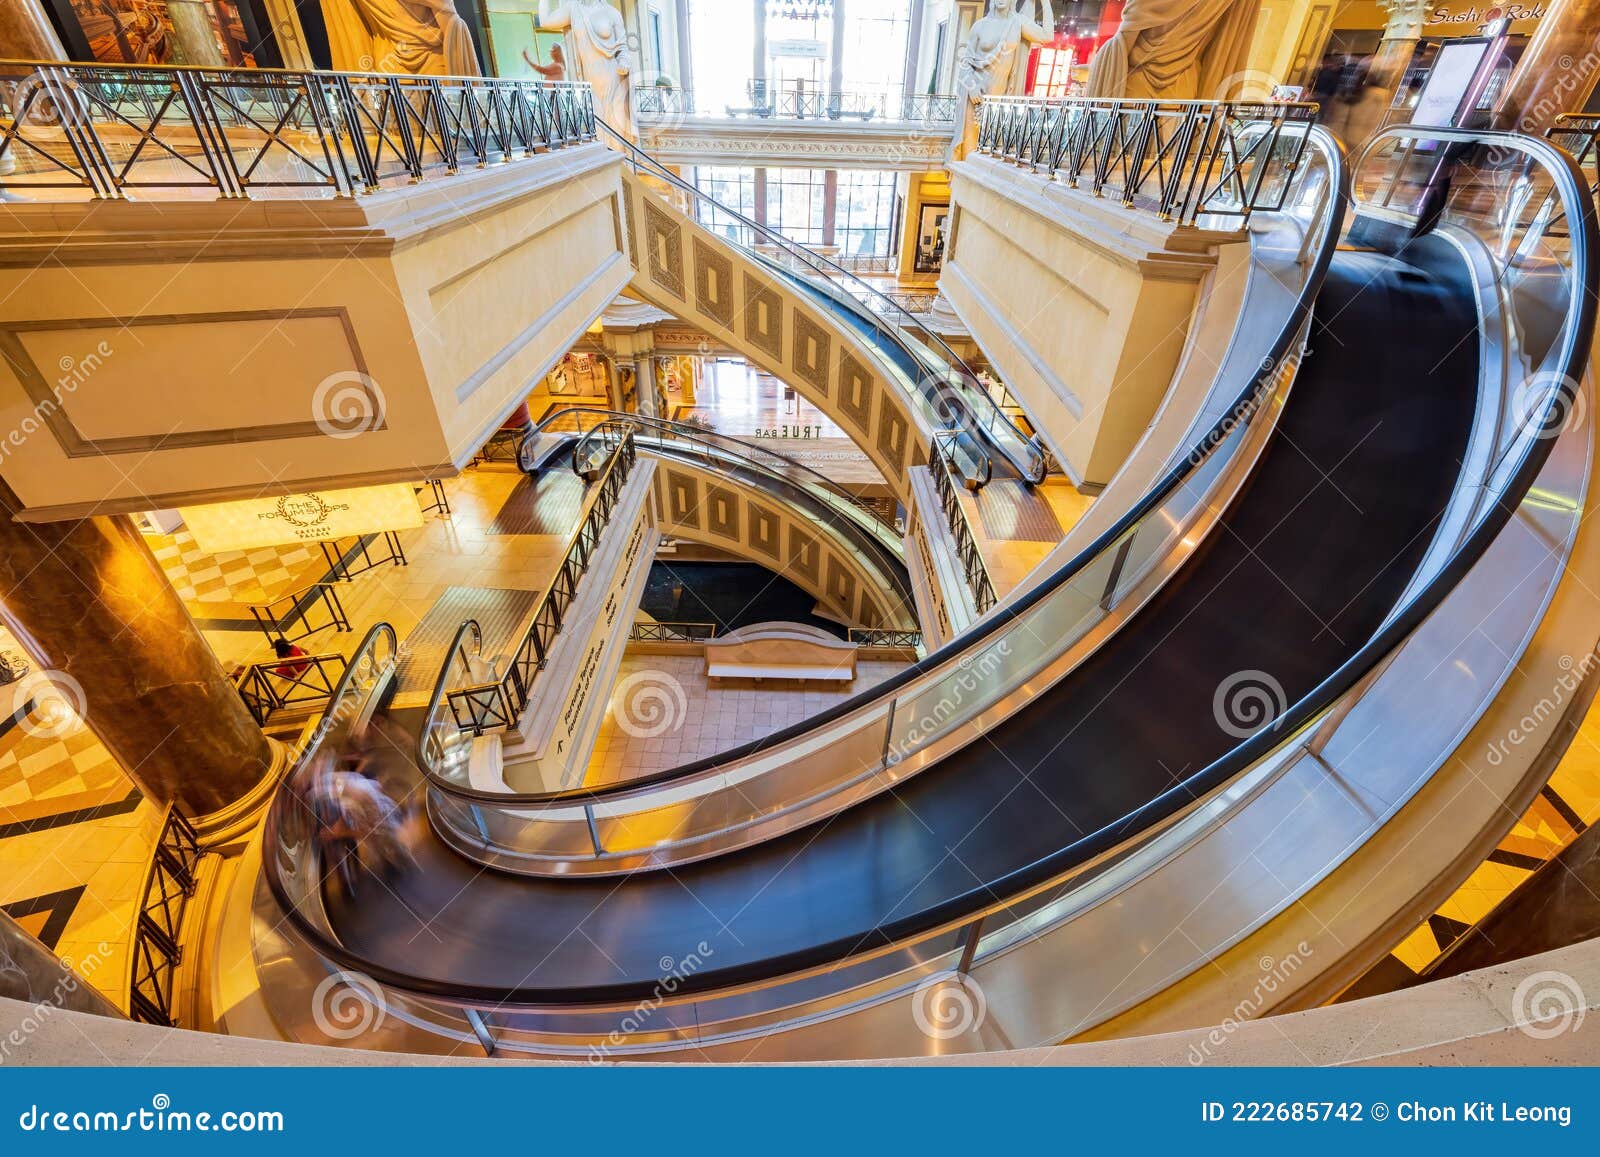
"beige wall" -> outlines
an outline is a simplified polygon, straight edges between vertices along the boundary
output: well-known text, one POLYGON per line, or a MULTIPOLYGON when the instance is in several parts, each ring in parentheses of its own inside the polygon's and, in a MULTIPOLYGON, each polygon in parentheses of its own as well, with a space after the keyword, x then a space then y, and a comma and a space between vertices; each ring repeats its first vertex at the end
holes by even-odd
POLYGON ((926 461, 931 432, 912 408, 902 387, 883 373, 856 334, 745 255, 684 215, 629 173, 623 177, 632 211, 627 224, 636 273, 631 292, 710 334, 760 369, 787 383, 841 426, 860 446, 903 501, 908 495, 907 470, 926 461))
POLYGON ((0 293, 8 302, 0 339, 0 472, 35 518, 140 510, 250 496, 452 474, 612 300, 632 275, 622 245, 617 157, 597 144, 362 197, 319 201, 10 203, 0 206, 0 293))
POLYGON ((941 289, 1076 484, 1104 485, 1120 467, 1165 395, 1184 348, 1203 284, 1215 267, 1219 236, 1172 224, 980 156, 957 164, 953 183, 955 212, 941 289))

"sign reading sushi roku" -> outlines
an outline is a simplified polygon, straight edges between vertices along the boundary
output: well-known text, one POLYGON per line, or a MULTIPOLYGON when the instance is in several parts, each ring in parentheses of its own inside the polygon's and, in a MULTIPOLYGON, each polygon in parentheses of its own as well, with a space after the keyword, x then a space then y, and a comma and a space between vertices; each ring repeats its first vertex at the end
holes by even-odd
POLYGON ((201 551, 218 553, 416 528, 423 524, 423 515, 414 490, 408 482, 381 486, 316 492, 183 508, 179 511, 201 551))

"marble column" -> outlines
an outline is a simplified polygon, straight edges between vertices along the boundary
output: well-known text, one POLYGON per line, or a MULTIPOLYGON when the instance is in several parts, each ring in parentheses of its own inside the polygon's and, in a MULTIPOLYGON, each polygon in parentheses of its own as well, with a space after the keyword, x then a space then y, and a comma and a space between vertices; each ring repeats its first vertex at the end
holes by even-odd
POLYGON ((1393 93, 1398 87, 1423 35, 1424 22, 1428 6, 1427 0, 1382 0, 1383 6, 1389 11, 1389 19, 1369 70, 1369 82, 1393 93))
POLYGON ((688 0, 676 0, 675 15, 677 38, 677 49, 679 65, 677 82, 680 89, 692 94, 694 90, 694 80, 692 42, 690 30, 690 17, 688 0))
POLYGON ((1561 113, 1582 111, 1600 76, 1600 0, 1554 0, 1525 50, 1495 112, 1495 126, 1541 137, 1561 113))
POLYGON ((636 396, 638 411, 642 416, 654 418, 662 417, 654 353, 644 353, 634 359, 636 396))
POLYGON ((173 27, 175 51, 174 63, 208 67, 225 67, 227 63, 217 39, 211 17, 211 6, 208 0, 167 0, 167 11, 173 27))
POLYGON ((11 514, 19 505, 9 489, 0 484, 0 614, 40 670, 60 673, 51 681, 145 794, 159 803, 173 802, 190 817, 209 817, 248 797, 273 765, 271 749, 139 532, 127 516, 96 517, 76 522, 21 524, 11 514))
POLYGON ((67 60, 67 54, 39 0, 5 0, 0 6, 0 58, 44 61, 67 60))

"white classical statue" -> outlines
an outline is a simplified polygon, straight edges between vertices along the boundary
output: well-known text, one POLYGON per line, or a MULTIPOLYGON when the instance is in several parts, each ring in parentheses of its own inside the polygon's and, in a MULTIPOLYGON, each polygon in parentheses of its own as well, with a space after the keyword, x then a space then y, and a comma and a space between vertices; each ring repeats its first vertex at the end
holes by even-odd
POLYGON ((1091 62, 1085 95, 1108 98, 1175 100, 1239 98, 1248 76, 1245 70, 1254 28, 1261 6, 1258 0, 1127 0, 1118 33, 1101 47, 1091 62))
POLYGON ((1025 42, 1031 45, 1051 42, 1054 36, 1054 15, 1050 0, 1029 4, 1034 13, 1031 18, 1023 14, 1017 0, 991 0, 987 14, 973 24, 958 51, 954 86, 962 114, 960 131, 952 144, 951 159, 959 159, 976 148, 978 131, 977 110, 984 96, 1001 96, 1011 91, 1018 77, 1016 66, 1019 47, 1025 42))
POLYGON ((320 0, 334 69, 353 72, 394 72, 421 75, 481 76, 481 70, 468 26, 455 9, 452 0, 320 0))
POLYGON ((596 114, 615 130, 633 140, 634 135, 630 88, 631 62, 626 26, 621 13, 605 0, 539 0, 539 24, 543 29, 567 32, 568 59, 575 63, 568 79, 588 83, 593 88, 596 114))

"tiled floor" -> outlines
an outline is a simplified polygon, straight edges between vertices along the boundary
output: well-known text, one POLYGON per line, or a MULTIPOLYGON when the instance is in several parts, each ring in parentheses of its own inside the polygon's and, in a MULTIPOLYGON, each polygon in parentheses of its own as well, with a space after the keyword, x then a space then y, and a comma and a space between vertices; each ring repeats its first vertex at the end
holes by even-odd
POLYGON ((321 550, 313 545, 299 544, 212 555, 201 552, 188 530, 181 529, 172 535, 146 535, 146 540, 182 600, 194 603, 228 603, 245 605, 269 602, 320 579, 328 568, 321 550))
POLYGON ((133 924, 146 873, 161 828, 162 810, 145 801, 86 725, 39 719, 25 714, 0 737, 0 877, 0 908, 60 955, 73 962, 97 989, 125 1008, 133 924))
POLYGON ((904 668, 902 663, 860 662, 854 684, 840 688, 765 684, 758 689, 712 689, 706 683, 703 656, 637 655, 623 660, 585 781, 589 785, 611 783, 685 763, 767 735, 812 716, 837 702, 869 689, 904 668))
MULTIPOLYGON (((560 534, 527 535, 495 533, 494 522, 523 478, 513 467, 496 465, 471 469, 444 484, 453 511, 449 519, 433 513, 421 528, 399 534, 409 564, 402 567, 383 565, 335 588, 353 630, 348 633, 321 631, 300 644, 313 653, 349 653, 373 624, 387 620, 404 639, 450 587, 466 587, 542 591, 558 565, 573 527, 565 522, 560 534)), ((225 666, 260 662, 272 656, 266 639, 258 630, 205 630, 205 634, 225 666)), ((552 528, 559 524, 553 518, 546 523, 552 528)), ((203 610, 191 605, 198 618, 203 610)))
POLYGON ((739 361, 719 361, 708 366, 691 407, 676 399, 670 416, 676 420, 700 420, 719 433, 754 440, 758 446, 787 456, 846 486, 884 488, 884 479, 868 457, 838 425, 796 393, 787 394, 780 382, 739 361))
POLYGON ((1543 792, 1493 853, 1427 922, 1415 929, 1392 954, 1414 972, 1426 966, 1465 930, 1480 919, 1586 827, 1600 821, 1600 700, 1588 713, 1573 742, 1543 792))

